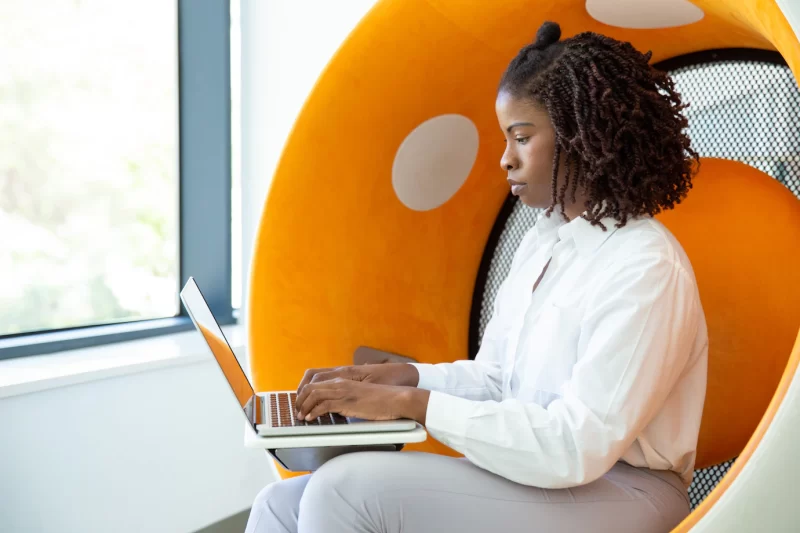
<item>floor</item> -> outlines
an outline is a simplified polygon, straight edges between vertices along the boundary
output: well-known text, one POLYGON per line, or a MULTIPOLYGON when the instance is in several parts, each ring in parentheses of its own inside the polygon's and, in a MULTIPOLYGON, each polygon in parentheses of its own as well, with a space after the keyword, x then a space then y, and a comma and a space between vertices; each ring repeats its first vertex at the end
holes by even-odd
POLYGON ((243 533, 246 525, 250 510, 248 509, 195 532, 196 533, 243 533))

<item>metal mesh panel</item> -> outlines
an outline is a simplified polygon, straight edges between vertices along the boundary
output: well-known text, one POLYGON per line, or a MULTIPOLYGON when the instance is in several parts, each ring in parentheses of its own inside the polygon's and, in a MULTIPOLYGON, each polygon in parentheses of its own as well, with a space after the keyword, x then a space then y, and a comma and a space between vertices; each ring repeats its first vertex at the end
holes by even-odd
POLYGON ((771 175, 800 197, 800 91, 789 68, 782 65, 751 61, 723 61, 716 63, 706 63, 675 69, 671 74, 684 101, 690 104, 685 113, 689 121, 688 133, 694 148, 702 157, 715 157, 741 161, 771 175))
POLYGON ((534 226, 539 216, 546 210, 530 208, 517 200, 508 218, 492 256, 481 301, 479 328, 479 334, 481 338, 492 313, 494 300, 501 284, 509 272, 514 254, 526 232, 534 226))
POLYGON ((688 490, 692 509, 695 509, 716 486, 731 467, 735 461, 731 460, 723 463, 702 469, 695 470, 693 482, 688 490))
MULTIPOLYGON (((800 91, 790 69, 784 65, 754 61, 727 60, 715 62, 700 63, 671 71, 677 90, 690 105, 685 111, 689 124, 688 132, 694 148, 701 157, 714 157, 737 160, 750 165, 775 178, 800 198, 800 91)), ((491 315, 494 300, 500 285, 508 274, 514 253, 526 231, 532 227, 543 211, 529 208, 518 201, 505 224, 495 250, 484 252, 492 255, 481 300, 478 339, 482 336, 491 315)), ((689 490, 692 508, 696 507, 715 487, 734 462, 729 462, 696 471, 694 480, 689 490)))

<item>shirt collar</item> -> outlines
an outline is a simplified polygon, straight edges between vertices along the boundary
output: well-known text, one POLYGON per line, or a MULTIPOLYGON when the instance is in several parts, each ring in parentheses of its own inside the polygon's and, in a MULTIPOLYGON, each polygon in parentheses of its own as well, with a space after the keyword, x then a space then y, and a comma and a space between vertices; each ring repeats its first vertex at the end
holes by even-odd
POLYGON ((582 216, 576 218, 568 223, 561 225, 558 230, 559 239, 565 241, 572 238, 579 253, 585 256, 591 255, 618 229, 616 225, 618 221, 611 217, 605 217, 600 220, 605 229, 598 225, 593 225, 582 216))
POLYGON ((535 230, 540 240, 546 237, 553 232, 567 223, 560 211, 560 209, 554 209, 548 218, 543 212, 538 218, 535 225, 535 230))
MULTIPOLYGON (((600 221, 606 229, 592 224, 581 216, 570 221, 566 221, 559 207, 557 205, 548 218, 543 213, 537 221, 535 228, 540 239, 547 237, 554 231, 558 231, 558 239, 562 241, 573 240, 578 251, 583 255, 589 256, 598 249, 617 229, 618 220, 611 217, 604 217, 600 221)), ((583 215, 588 214, 585 210, 583 215)))

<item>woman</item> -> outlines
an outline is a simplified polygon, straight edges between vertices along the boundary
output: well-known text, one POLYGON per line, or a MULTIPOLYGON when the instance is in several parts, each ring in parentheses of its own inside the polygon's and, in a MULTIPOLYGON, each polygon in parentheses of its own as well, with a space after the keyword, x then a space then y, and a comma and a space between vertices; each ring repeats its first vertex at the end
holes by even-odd
POLYGON ((691 482, 705 391, 707 356, 707 329, 691 265, 679 243, 652 215, 674 207, 688 192, 697 158, 686 135, 681 102, 669 77, 649 67, 650 54, 641 54, 629 44, 586 32, 560 42, 560 26, 545 22, 533 43, 521 50, 501 79, 495 109, 507 146, 500 161, 512 190, 527 206, 548 208, 545 215, 524 237, 498 295, 477 359, 446 364, 391 364, 309 370, 299 386, 297 416, 309 419, 329 411, 369 419, 411 418, 425 424, 430 435, 465 455, 465 459, 418 453, 360 453, 335 457, 312 475, 280 481, 265 488, 255 500, 247 532, 479 532, 668 532, 690 512, 686 488, 691 482))

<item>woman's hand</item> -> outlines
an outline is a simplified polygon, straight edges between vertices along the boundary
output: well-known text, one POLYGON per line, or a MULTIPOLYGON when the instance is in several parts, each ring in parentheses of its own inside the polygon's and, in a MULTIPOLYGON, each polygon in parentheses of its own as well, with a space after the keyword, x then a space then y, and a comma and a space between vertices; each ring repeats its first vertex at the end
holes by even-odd
POLYGON ((416 387, 419 381, 419 373, 413 365, 405 363, 384 363, 353 366, 346 366, 334 368, 311 369, 307 370, 298 387, 298 396, 302 391, 303 387, 310 383, 318 383, 324 381, 329 381, 340 378, 347 380, 387 385, 416 387))
POLYGON ((306 384, 299 392, 296 401, 297 411, 296 418, 309 421, 327 413, 337 413, 343 416, 354 417, 369 420, 390 420, 402 418, 409 418, 424 424, 429 394, 427 390, 403 386, 384 385, 342 378, 336 378, 332 380, 306 384))

